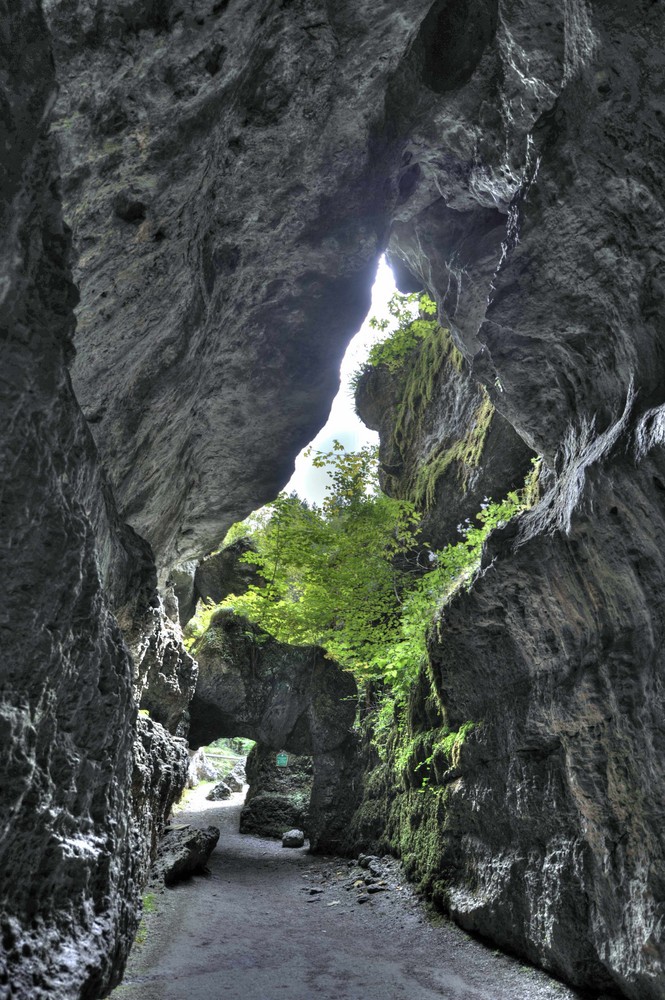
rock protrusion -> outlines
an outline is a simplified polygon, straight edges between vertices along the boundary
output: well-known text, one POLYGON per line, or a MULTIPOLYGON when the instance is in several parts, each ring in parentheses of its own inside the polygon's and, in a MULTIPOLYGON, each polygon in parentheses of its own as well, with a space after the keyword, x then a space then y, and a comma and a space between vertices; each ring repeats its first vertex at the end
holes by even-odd
POLYGON ((210 801, 220 801, 229 800, 233 793, 231 787, 224 781, 220 781, 209 791, 205 798, 210 801))
MULTIPOLYGON (((199 663, 199 681, 190 708, 191 724, 190 745, 205 745, 221 737, 245 736, 274 751, 284 750, 313 757, 314 777, 306 831, 313 849, 341 850, 344 830, 355 801, 356 787, 351 777, 355 759, 355 742, 351 732, 355 716, 357 690, 354 678, 327 657, 322 649, 312 646, 293 647, 279 642, 255 625, 224 608, 214 615, 207 630, 192 650, 199 663)), ((294 825, 294 821, 283 816, 275 833, 278 837, 287 825, 294 825)))
POLYGON ((282 846, 286 848, 300 848, 304 846, 305 840, 305 835, 302 830, 294 828, 283 833, 282 838, 282 846))
POLYGON ((220 829, 211 825, 204 828, 197 828, 187 825, 175 824, 166 828, 158 847, 158 855, 151 871, 151 879, 169 886, 197 874, 205 874, 208 861, 219 840, 220 829))

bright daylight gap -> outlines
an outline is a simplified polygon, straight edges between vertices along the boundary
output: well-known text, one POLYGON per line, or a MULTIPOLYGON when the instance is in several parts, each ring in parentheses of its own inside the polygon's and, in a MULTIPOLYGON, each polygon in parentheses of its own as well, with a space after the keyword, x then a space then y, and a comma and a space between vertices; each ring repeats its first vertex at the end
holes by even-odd
MULTIPOLYGON (((356 451, 368 444, 378 444, 378 434, 366 428, 355 413, 352 389, 350 383, 352 374, 366 359, 372 343, 385 337, 386 333, 370 328, 369 318, 389 318, 388 302, 397 290, 392 272, 384 257, 380 260, 372 292, 371 307, 363 326, 350 342, 340 368, 341 383, 339 391, 333 402, 327 422, 309 445, 315 451, 330 451, 334 440, 340 441, 348 451, 356 451)), ((301 498, 311 503, 320 504, 324 498, 328 475, 325 469, 314 468, 304 454, 307 449, 303 449, 296 459, 294 474, 283 490, 288 494, 295 491, 301 498)))

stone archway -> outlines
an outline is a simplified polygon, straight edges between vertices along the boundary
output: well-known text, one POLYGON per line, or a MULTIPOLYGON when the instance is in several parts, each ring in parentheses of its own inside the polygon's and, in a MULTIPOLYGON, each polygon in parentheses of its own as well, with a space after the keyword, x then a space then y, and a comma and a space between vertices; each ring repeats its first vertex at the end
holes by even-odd
POLYGON ((357 688, 354 678, 326 656, 322 648, 315 646, 291 646, 279 642, 256 626, 228 610, 220 610, 214 617, 193 651, 199 665, 197 688, 190 706, 190 744, 194 749, 221 737, 244 736, 270 748, 312 757, 314 774, 307 833, 313 851, 340 852, 344 850, 348 821, 357 802, 355 775, 356 740, 352 730, 357 705, 357 688))

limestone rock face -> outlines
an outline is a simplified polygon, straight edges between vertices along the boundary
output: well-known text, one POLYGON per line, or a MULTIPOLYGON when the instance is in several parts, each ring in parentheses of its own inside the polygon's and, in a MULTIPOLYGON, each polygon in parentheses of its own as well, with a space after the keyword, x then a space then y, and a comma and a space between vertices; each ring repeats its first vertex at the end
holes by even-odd
POLYGON ((88 0, 48 0, 61 89, 57 115, 67 214, 78 253, 76 276, 81 295, 73 376, 78 396, 104 457, 124 517, 153 545, 159 564, 168 567, 213 550, 229 525, 274 496, 289 477, 294 457, 323 423, 338 383, 337 370, 345 345, 368 311, 371 277, 388 235, 388 208, 398 194, 388 175, 403 145, 386 130, 386 87, 430 1, 329 3, 320 0, 278 6, 270 0, 190 0, 145 6, 115 0, 93 9, 88 0))
POLYGON ((231 594, 244 594, 250 585, 261 586, 265 582, 252 565, 241 561, 242 557, 255 550, 250 539, 243 538, 225 547, 219 552, 203 560, 197 567, 194 580, 195 597, 219 603, 231 594))
POLYGON ((505 419, 494 408, 484 387, 471 376, 467 362, 453 346, 445 328, 433 333, 432 345, 417 345, 399 369, 392 371, 385 365, 365 368, 355 395, 357 412, 365 424, 380 434, 379 471, 381 487, 389 495, 414 502, 422 515, 421 526, 422 536, 432 548, 441 548, 460 539, 458 524, 478 512, 487 497, 499 501, 511 490, 520 489, 531 466, 532 452, 505 419))
POLYGON ((0 326, 2 341, 0 464, 3 470, 0 551, 4 571, 0 613, 3 665, 0 686, 0 723, 3 749, 0 765, 0 867, 2 871, 0 992, 20 999, 98 997, 117 981, 136 926, 140 876, 130 802, 134 708, 131 661, 110 608, 133 591, 131 575, 142 550, 131 532, 122 530, 91 437, 72 392, 66 366, 72 355, 73 309, 76 298, 68 267, 69 244, 57 197, 53 150, 46 135, 48 111, 56 97, 48 35, 37 2, 18 0, 0 10, 0 75, 2 82, 0 197, 0 326))
POLYGON ((187 563, 171 570, 170 577, 178 604, 179 620, 183 628, 194 615, 198 601, 219 603, 231 594, 244 594, 250 585, 263 586, 264 581, 251 564, 242 562, 242 557, 254 549, 253 544, 249 538, 241 538, 202 560, 198 563, 187 563))
MULTIPOLYGON (((444 724, 455 731, 467 721, 478 726, 459 749, 457 766, 437 776, 438 796, 402 805, 402 820, 390 804, 395 842, 405 844, 409 829, 427 831, 416 872, 460 922, 545 965, 579 986, 618 988, 630 998, 665 997, 662 915, 663 855, 659 808, 663 787, 663 560, 659 552, 665 502, 663 470, 665 358, 660 324, 665 233, 662 187, 653 167, 663 158, 661 49, 665 36, 663 9, 646 2, 628 13, 621 4, 527 2, 483 5, 488 18, 498 13, 475 64, 452 84, 443 63, 427 63, 437 37, 423 33, 396 78, 416 109, 410 136, 410 192, 391 229, 391 251, 405 269, 435 294, 458 345, 497 408, 534 450, 544 455, 552 483, 538 509, 499 534, 488 547, 484 572, 471 592, 445 608, 430 650, 444 724)), ((426 729, 428 678, 422 677, 411 705, 411 730, 416 741, 426 729)), ((482 5, 434 6, 429 17, 476 16, 482 5)))
POLYGON ((355 717, 357 690, 354 678, 324 656, 324 650, 313 646, 293 647, 280 643, 251 623, 227 610, 218 611, 193 651, 199 663, 199 675, 196 692, 190 706, 191 726, 189 739, 192 746, 206 745, 218 738, 240 736, 252 739, 273 751, 286 750, 295 754, 313 756, 314 776, 307 831, 312 849, 333 851, 341 848, 340 828, 344 826, 355 803, 354 789, 347 779, 347 771, 355 761, 355 743, 351 732, 355 717))
POLYGON ((188 720, 188 706, 195 688, 197 673, 197 665, 183 645, 182 633, 178 622, 173 622, 165 613, 162 599, 157 594, 153 603, 132 625, 131 631, 124 633, 133 656, 135 697, 141 708, 147 710, 153 720, 161 724, 169 732, 177 736, 186 736, 188 720))
POLYGON ((449 785, 439 870, 448 907, 462 924, 511 947, 519 941, 520 951, 572 982, 620 987, 630 998, 664 997, 661 887, 665 869, 660 790, 664 778, 665 727, 662 716, 664 628, 661 548, 665 462, 658 450, 635 467, 618 462, 610 479, 603 468, 589 470, 584 497, 587 512, 574 514, 569 533, 528 538, 528 522, 518 551, 500 534, 487 549, 485 573, 472 590, 444 611, 442 642, 431 647, 434 676, 453 730, 466 720, 483 720, 479 729, 461 748, 457 778, 449 785), (648 530, 641 520, 648 510, 648 530))
POLYGON ((155 860, 159 843, 173 806, 186 786, 189 766, 189 756, 185 739, 175 739, 158 723, 144 716, 139 716, 133 755, 132 790, 132 807, 138 834, 135 850, 139 855, 141 876, 144 880, 151 865, 155 860))
MULTIPOLYGON (((437 873, 429 885, 460 921, 584 986, 611 983, 636 1000, 665 997, 662 945, 663 651, 663 529, 665 421, 663 139, 664 7, 648 0, 352 0, 275 3, 270 0, 171 0, 141 5, 131 0, 44 0, 58 56, 57 132, 81 298, 73 379, 122 514, 154 548, 163 571, 211 551, 227 525, 273 496, 288 477, 295 454, 324 420, 343 344, 366 310, 373 264, 386 243, 404 275, 434 294, 457 347, 501 414, 549 468, 552 487, 532 516, 495 537, 476 588, 445 611, 445 638, 431 647, 434 685, 448 723, 476 722, 432 807, 421 794, 411 814, 434 837, 415 864, 437 873)), ((135 709, 131 663, 111 608, 139 618, 150 602, 148 545, 122 525, 70 385, 73 291, 46 127, 55 94, 48 41, 37 3, 1 3, 0 321, 6 346, 2 369, 3 564, 10 567, 3 590, 3 813, 13 819, 0 836, 2 869, 21 876, 6 889, 2 947, 15 993, 22 997, 97 997, 116 980, 133 930, 140 877, 129 802, 135 709)), ((322 810, 330 807, 327 777, 348 754, 313 713, 291 717, 281 696, 246 710, 245 682, 269 649, 234 635, 245 675, 227 674, 224 691, 248 727, 293 739, 294 749, 317 745, 322 810)), ((187 685, 177 661, 163 676, 179 689, 163 720, 177 730, 187 685)), ((412 728, 425 726, 430 680, 421 677, 412 697, 412 728)), ((211 728, 238 721, 221 701, 196 726, 211 728)))

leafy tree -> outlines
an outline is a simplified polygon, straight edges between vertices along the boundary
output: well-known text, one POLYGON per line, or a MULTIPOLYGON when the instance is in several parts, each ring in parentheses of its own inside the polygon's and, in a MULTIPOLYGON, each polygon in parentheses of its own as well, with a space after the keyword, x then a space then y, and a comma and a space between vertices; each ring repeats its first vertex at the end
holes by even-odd
POLYGON ((281 496, 266 508, 253 537, 259 551, 242 557, 255 565, 266 586, 250 588, 246 594, 229 597, 224 603, 257 623, 280 640, 294 644, 316 643, 325 647, 330 656, 355 672, 359 679, 374 677, 386 681, 400 698, 405 694, 426 658, 427 633, 437 611, 461 586, 470 586, 480 562, 484 540, 494 527, 509 520, 528 505, 525 492, 511 492, 505 500, 495 504, 487 497, 478 515, 458 526, 462 540, 434 553, 418 539, 419 517, 410 503, 385 497, 378 488, 376 449, 368 448, 350 454, 336 441, 332 452, 315 454, 314 465, 329 469, 330 481, 322 507, 310 506, 294 494, 281 496), (422 572, 423 553, 429 570, 422 572))
POLYGON ((409 353, 422 340, 431 335, 437 326, 436 311, 436 303, 425 294, 402 295, 396 292, 390 300, 387 308, 393 320, 372 318, 369 322, 372 328, 385 332, 392 325, 393 329, 384 339, 376 343, 370 348, 367 364, 370 368, 383 363, 393 371, 401 367, 409 353))
POLYGON ((457 525, 461 540, 431 554, 432 570, 415 580, 405 596, 400 610, 399 633, 392 645, 377 653, 374 661, 374 670, 390 684, 398 695, 403 694, 415 680, 421 665, 426 661, 428 634, 441 607, 462 587, 470 587, 480 564, 484 542, 491 530, 508 521, 530 504, 525 491, 511 491, 503 501, 495 503, 486 497, 481 510, 473 520, 467 518, 463 524, 457 525))
POLYGON ((255 621, 282 641, 298 644, 315 643, 323 645, 332 657, 359 673, 372 672, 376 649, 392 642, 398 633, 400 597, 409 575, 407 558, 415 548, 418 518, 411 504, 386 497, 378 489, 376 449, 368 447, 350 454, 336 441, 331 452, 315 454, 314 466, 329 469, 330 480, 322 507, 310 506, 295 495, 282 494, 267 508, 268 516, 264 527, 252 536, 259 552, 246 554, 245 561, 253 563, 265 581, 265 587, 251 587, 246 594, 229 597, 224 604, 255 621), (397 567, 396 555, 404 556, 397 567))

